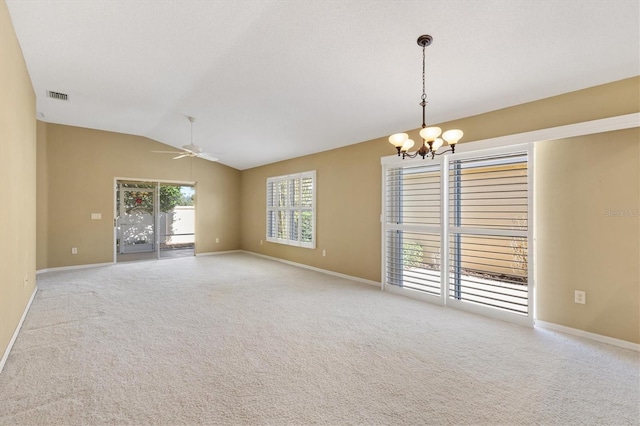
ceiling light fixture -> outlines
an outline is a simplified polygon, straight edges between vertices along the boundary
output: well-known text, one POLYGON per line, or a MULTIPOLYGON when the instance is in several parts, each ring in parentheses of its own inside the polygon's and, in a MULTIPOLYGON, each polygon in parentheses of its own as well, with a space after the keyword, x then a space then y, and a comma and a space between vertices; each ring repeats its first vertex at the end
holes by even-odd
POLYGON ((422 47, 422 57, 423 61, 422 76, 422 93, 420 105, 422 108, 422 127, 419 133, 422 140, 422 145, 419 150, 409 154, 409 150, 414 146, 414 141, 410 139, 407 133, 400 133, 394 134, 389 137, 389 142, 396 147, 399 157, 401 154, 403 159, 407 157, 414 158, 419 154, 423 159, 430 154, 432 159, 437 155, 441 155, 448 152, 455 152, 455 144, 463 137, 463 132, 458 129, 454 129, 448 130, 443 133, 441 128, 437 127, 427 127, 425 123, 426 93, 425 88, 425 49, 432 43, 433 39, 430 35, 421 35, 417 41, 418 45, 422 47), (437 151, 444 143, 445 141, 451 148, 441 152, 437 153, 437 151))

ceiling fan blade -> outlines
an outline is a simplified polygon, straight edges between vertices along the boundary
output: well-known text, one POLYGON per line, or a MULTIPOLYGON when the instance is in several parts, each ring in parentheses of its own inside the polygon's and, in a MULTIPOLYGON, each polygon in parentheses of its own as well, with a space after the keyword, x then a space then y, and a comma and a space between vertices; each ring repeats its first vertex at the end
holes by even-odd
POLYGON ((178 159, 189 156, 189 154, 187 153, 182 153, 182 154, 175 157, 172 159, 178 159))
POLYGON ((150 151, 153 153, 157 153, 174 154, 180 154, 183 152, 179 151, 150 151))

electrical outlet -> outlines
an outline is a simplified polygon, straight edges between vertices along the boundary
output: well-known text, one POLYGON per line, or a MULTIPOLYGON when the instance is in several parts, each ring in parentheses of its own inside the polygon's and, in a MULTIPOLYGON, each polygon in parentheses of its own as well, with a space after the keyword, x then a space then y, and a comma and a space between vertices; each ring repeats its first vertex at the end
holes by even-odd
POLYGON ((76 255, 78 252, 77 248, 73 247, 71 250, 71 254, 74 255, 76 255))
POLYGON ((219 243, 219 238, 216 238, 215 241, 217 243, 219 243))
POLYGON ((325 257, 326 255, 326 250, 323 249, 322 252, 322 256, 325 257))
POLYGON ((579 304, 586 304, 586 292, 577 290, 576 289, 574 299, 574 303, 579 304))
POLYGON ((260 240, 260 245, 263 245, 263 240, 260 240))

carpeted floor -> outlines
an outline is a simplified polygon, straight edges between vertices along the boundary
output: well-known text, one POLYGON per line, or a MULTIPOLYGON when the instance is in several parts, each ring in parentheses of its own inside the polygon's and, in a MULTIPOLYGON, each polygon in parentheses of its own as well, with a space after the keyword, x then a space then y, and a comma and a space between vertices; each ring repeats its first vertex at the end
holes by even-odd
POLYGON ((638 425, 640 421, 640 355, 635 352, 543 330, 522 327, 385 293, 374 287, 245 254, 235 254, 122 264, 99 268, 47 273, 38 276, 38 292, 0 378, 0 425, 141 425, 252 424, 293 425, 316 424, 365 424, 416 425, 477 424, 638 425))

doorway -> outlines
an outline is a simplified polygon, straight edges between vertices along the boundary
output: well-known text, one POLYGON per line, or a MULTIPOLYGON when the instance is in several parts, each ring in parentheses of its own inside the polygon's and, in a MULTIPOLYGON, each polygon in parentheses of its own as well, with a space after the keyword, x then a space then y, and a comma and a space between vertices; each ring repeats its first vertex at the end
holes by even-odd
POLYGON ((115 253, 115 262, 137 261, 190 256, 195 256, 195 185, 191 183, 173 183, 116 179, 115 192, 115 218, 114 225, 115 253))

